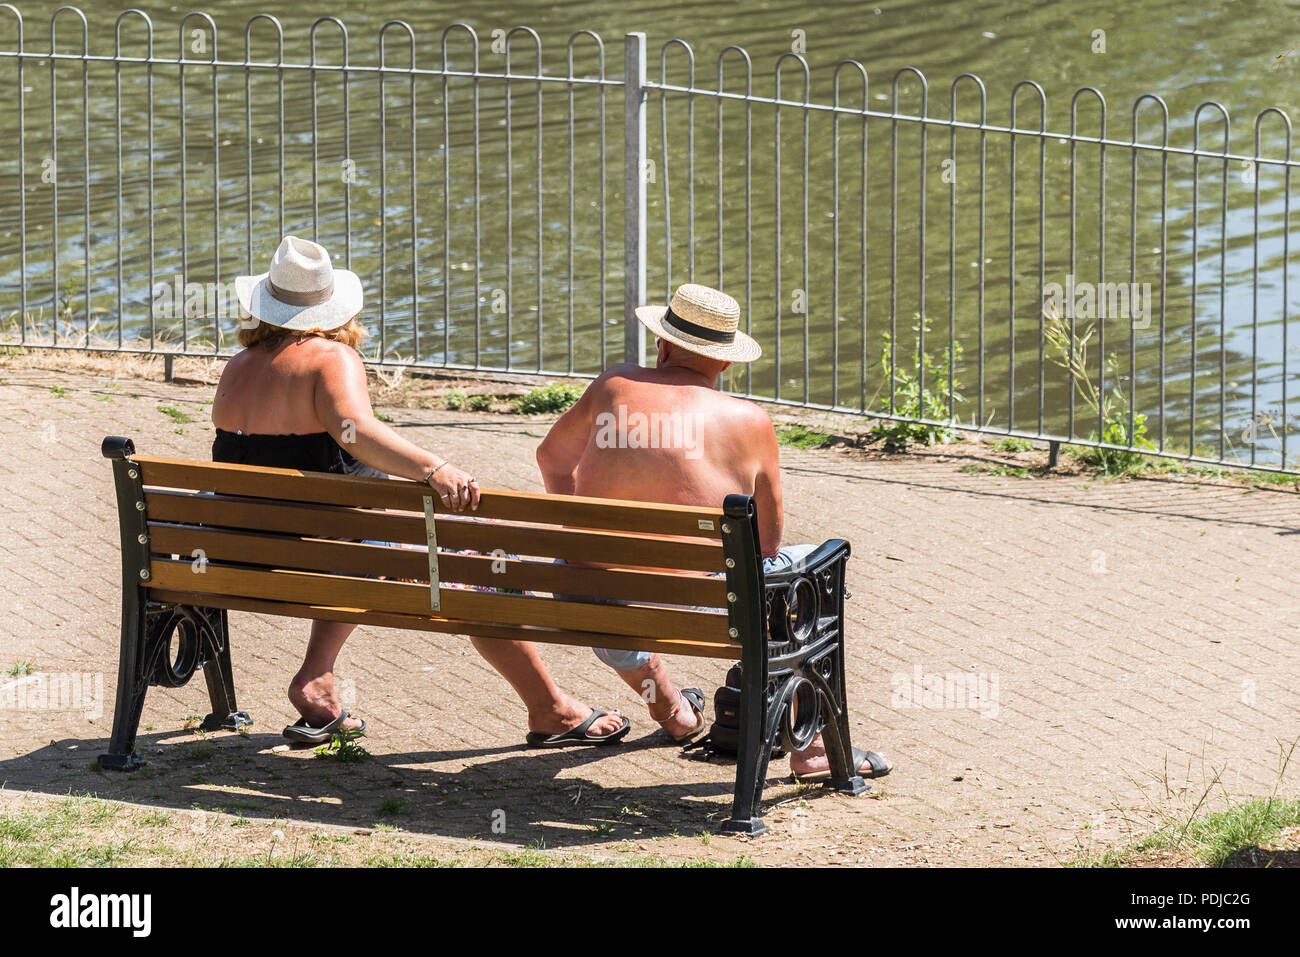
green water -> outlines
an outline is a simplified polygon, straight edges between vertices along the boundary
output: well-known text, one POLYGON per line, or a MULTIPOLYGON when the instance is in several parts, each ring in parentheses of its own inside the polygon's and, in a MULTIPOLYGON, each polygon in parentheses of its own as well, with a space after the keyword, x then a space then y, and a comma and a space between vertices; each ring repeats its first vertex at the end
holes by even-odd
MULTIPOLYGON (((1153 285, 1150 325, 1101 319, 1088 345, 1089 377, 1121 391, 1169 448, 1249 457, 1247 420, 1258 418, 1255 455, 1274 465, 1297 407, 1294 385, 1300 341, 1282 320, 1297 315, 1300 282, 1285 282, 1297 240, 1280 167, 1232 162, 1202 158, 1195 197, 1191 157, 1168 156, 1163 239, 1161 154, 1132 152, 1108 146, 1103 203, 1097 146, 1069 144, 1047 140, 1040 188, 1038 139, 1018 136, 1013 247, 1009 137, 991 132, 984 141, 983 269, 980 262, 980 134, 930 126, 923 146, 918 124, 868 119, 865 176, 861 117, 799 110, 766 104, 752 105, 747 159, 745 104, 724 104, 721 202, 716 100, 679 94, 649 95, 649 298, 661 299, 688 277, 721 285, 738 296, 766 356, 732 387, 783 400, 886 411, 892 382, 879 358, 889 335, 901 363, 915 364, 917 314, 929 319, 925 349, 939 360, 951 334, 960 349, 955 417, 999 428, 1068 433, 1072 390, 1048 347, 1040 361, 1042 284, 1078 280, 1153 285)), ((539 152, 537 83, 480 80, 478 192, 474 189, 472 81, 424 76, 350 74, 346 144, 341 76, 318 75, 314 129, 310 73, 252 69, 252 130, 246 129, 245 70, 217 69, 219 121, 213 142, 211 67, 186 66, 183 152, 176 66, 154 66, 151 202, 145 66, 101 64, 88 67, 89 111, 83 122, 81 64, 56 64, 58 248, 52 245, 54 186, 42 180, 43 161, 52 159, 49 61, 26 60, 23 84, 27 264, 21 262, 18 149, 0 158, 0 330, 13 342, 25 292, 29 337, 49 336, 58 311, 60 336, 111 342, 143 336, 200 349, 232 348, 234 321, 198 306, 187 320, 150 316, 159 281, 209 282, 264 268, 282 230, 316 236, 365 281, 372 350, 390 360, 593 373, 622 354, 623 88, 608 86, 602 154, 599 87, 574 89, 553 83, 542 89, 539 152), (345 160, 356 176, 345 191, 345 160)), ((1196 106, 1218 100, 1231 113, 1229 153, 1254 155, 1255 116, 1270 105, 1298 115, 1300 51, 1275 68, 1275 57, 1300 41, 1296 3, 782 3, 494 5, 381 2, 346 11, 352 65, 374 65, 380 25, 400 17, 414 29, 417 68, 440 68, 442 29, 462 19, 480 34, 480 70, 502 72, 492 33, 526 23, 541 35, 543 72, 564 77, 568 37, 585 28, 605 39, 606 76, 622 79, 624 33, 647 32, 650 79, 658 79, 663 45, 680 36, 695 50, 697 89, 717 89, 718 54, 731 44, 749 51, 754 95, 773 96, 775 60, 799 44, 810 67, 810 101, 831 103, 835 64, 853 57, 868 70, 867 108, 889 112, 895 72, 913 65, 929 79, 927 116, 948 118, 953 78, 971 72, 985 83, 989 124, 1007 126, 1013 85, 1034 79, 1047 93, 1047 130, 1069 133, 1073 91, 1091 85, 1107 98, 1107 138, 1129 141, 1135 99, 1153 92, 1168 102, 1170 146, 1191 148, 1196 106)), ((245 23, 260 7, 239 2, 213 6, 221 60, 243 61, 245 23)), ((305 63, 314 8, 302 4, 283 14, 285 62, 305 63)), ((19 142, 17 63, 0 59, 0 134, 19 142)), ((182 8, 149 5, 156 57, 175 58, 182 8)), ((91 53, 112 54, 117 6, 87 3, 91 53)), ((48 51, 51 4, 24 4, 27 50, 48 51)), ((1272 115, 1260 125, 1261 156, 1284 156, 1284 123, 1272 115)), ((253 60, 275 61, 275 32, 264 21, 253 28, 253 60)), ((920 82, 907 73, 898 82, 898 111, 920 114, 920 82)), ((1222 116, 1203 110, 1200 148, 1223 150, 1222 116)), ((531 72, 536 54, 527 35, 511 39, 511 70, 531 72)), ((958 86, 958 119, 977 121, 981 105, 973 82, 958 86)), ((595 43, 575 39, 575 76, 596 76, 595 43)), ((1078 133, 1100 132, 1096 97, 1078 98, 1078 133)), ((338 32, 327 24, 318 33, 319 62, 340 63, 338 32)), ((781 96, 803 100, 801 65, 784 60, 781 96)), ((1086 438, 1098 422, 1076 388, 1073 434, 1086 438)), ((468 70, 472 55, 463 31, 448 38, 451 67, 468 70)), ((668 82, 689 85, 684 50, 668 46, 668 82)), ((1038 129, 1038 100, 1021 90, 1017 128, 1038 129)), ((861 77, 841 70, 841 104, 863 105, 861 77)), ((80 51, 79 22, 59 18, 59 51, 80 51)), ((743 64, 734 52, 726 58, 724 90, 744 92, 743 64)), ((406 34, 390 27, 386 63, 407 65, 406 34)), ((124 54, 143 52, 141 21, 131 17, 122 28, 124 54)), ((1159 112, 1146 104, 1138 140, 1159 143, 1159 112)), ((211 39, 195 48, 195 17, 186 24, 185 55, 207 61, 211 39)), ((14 49, 12 18, 0 11, 0 49, 14 49)))

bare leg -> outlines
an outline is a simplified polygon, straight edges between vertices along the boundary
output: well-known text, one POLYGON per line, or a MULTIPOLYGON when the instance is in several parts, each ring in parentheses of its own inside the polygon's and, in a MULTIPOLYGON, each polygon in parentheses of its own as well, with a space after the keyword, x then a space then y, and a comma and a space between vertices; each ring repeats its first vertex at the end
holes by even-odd
MULTIPOLYGON (((300 714, 314 726, 326 724, 338 717, 342 709, 335 692, 333 671, 337 655, 356 626, 350 623, 317 620, 312 622, 311 635, 303 663, 288 689, 288 697, 300 714)), ((355 730, 361 727, 360 719, 349 717, 342 727, 347 730, 355 730)))
POLYGON ((651 717, 659 723, 670 736, 679 737, 689 732, 697 726, 698 718, 692 706, 681 696, 680 691, 670 678, 660 656, 656 652, 646 664, 634 670, 616 672, 647 704, 651 717))
MULTIPOLYGON (((528 709, 528 727, 530 731, 555 734, 577 727, 591 715, 593 709, 578 702, 555 685, 539 655, 534 644, 530 642, 488 638, 472 638, 473 644, 483 658, 510 683, 528 709)), ((622 718, 615 711, 594 721, 589 730, 592 735, 607 735, 622 727, 622 718)))

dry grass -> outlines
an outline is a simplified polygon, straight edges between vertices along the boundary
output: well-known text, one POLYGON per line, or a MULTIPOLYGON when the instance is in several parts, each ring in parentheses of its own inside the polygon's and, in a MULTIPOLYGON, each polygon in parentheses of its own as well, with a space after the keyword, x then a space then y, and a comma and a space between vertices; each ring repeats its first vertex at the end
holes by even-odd
POLYGON ((166 866, 281 867, 629 867, 751 866, 747 856, 719 863, 702 858, 611 857, 420 837, 381 824, 371 828, 344 828, 265 819, 193 809, 151 808, 77 795, 58 797, 0 792, 0 867, 166 866))

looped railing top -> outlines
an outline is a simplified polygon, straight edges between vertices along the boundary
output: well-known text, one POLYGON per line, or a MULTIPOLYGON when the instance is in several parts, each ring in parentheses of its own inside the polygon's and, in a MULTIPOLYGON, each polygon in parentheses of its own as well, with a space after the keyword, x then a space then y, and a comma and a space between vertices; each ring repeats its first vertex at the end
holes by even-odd
POLYGON ((568 79, 578 79, 574 73, 574 53, 577 41, 583 37, 590 38, 594 43, 596 48, 598 61, 598 68, 597 79, 605 80, 605 46, 601 37, 593 31, 588 29, 582 29, 571 34, 566 43, 566 52, 568 75, 568 79))
POLYGON ((24 23, 22 15, 19 9, 11 3, 0 3, 0 10, 8 11, 13 14, 16 20, 18 45, 17 50, 20 53, 23 49, 23 33, 24 23))
MULTIPOLYGON (((753 67, 751 57, 744 48, 734 45, 728 45, 721 50, 717 59, 717 93, 720 95, 725 93, 724 78, 724 63, 728 53, 736 53, 741 57, 745 65, 745 98, 752 96, 753 67)), ((719 110, 723 101, 719 98, 719 110)))
MULTIPOLYGON (((212 17, 205 12, 196 11, 188 14, 182 18, 178 27, 178 58, 183 61, 187 60, 185 52, 186 27, 192 18, 199 18, 207 24, 211 36, 212 50, 210 61, 214 67, 219 62, 218 49, 218 33, 216 25, 212 17)), ((191 36, 196 33, 201 31, 192 31, 191 36)))
POLYGON ((686 52, 688 65, 688 89, 694 93, 695 83, 695 72, 696 60, 694 51, 688 42, 680 38, 673 38, 662 45, 660 52, 660 84, 667 86, 667 61, 669 48, 677 45, 686 52))
POLYGON ((440 38, 442 62, 442 72, 447 73, 451 70, 448 53, 448 38, 453 32, 462 31, 467 34, 472 44, 473 59, 472 66, 472 74, 477 76, 480 70, 479 47, 479 38, 473 27, 463 22, 458 22, 448 26, 443 30, 440 38))
POLYGON ((57 53, 57 45, 56 38, 58 17, 63 13, 74 13, 81 23, 82 47, 82 58, 89 55, 88 34, 88 22, 83 12, 75 6, 61 6, 52 13, 50 21, 50 52, 52 56, 57 53))
POLYGON ((1071 99, 1070 136, 1078 138, 1078 110, 1080 98, 1087 94, 1092 94, 1097 100, 1100 113, 1100 128, 1099 135, 1100 145, 1104 146, 1107 128, 1107 104, 1104 95, 1094 87, 1086 86, 1076 90, 1071 99))
POLYGON ((1136 146, 1139 141, 1138 135, 1139 127, 1139 111, 1144 102, 1153 102, 1159 105, 1161 112, 1161 147, 1168 147, 1169 117, 1169 112, 1167 104, 1163 98, 1154 94, 1144 94, 1135 99, 1132 111, 1132 145, 1136 146))
POLYGON ((251 49, 253 27, 260 20, 264 20, 275 26, 277 42, 277 58, 273 65, 280 66, 284 64, 284 36, 283 27, 278 18, 271 14, 259 13, 250 18, 245 27, 245 62, 250 65, 253 63, 251 49))
POLYGON ((541 79, 544 73, 542 55, 542 42, 539 34, 529 26, 516 26, 507 31, 504 38, 504 70, 506 78, 541 79), (536 72, 534 76, 520 75, 511 73, 511 40, 517 34, 523 34, 532 38, 535 46, 536 61, 536 72))
MULTIPOLYGON (((869 108, 869 80, 867 68, 859 61, 855 59, 845 59, 836 64, 833 74, 833 105, 838 109, 842 106, 840 98, 840 79, 841 71, 846 67, 853 67, 858 71, 862 84, 862 112, 866 113, 869 108)), ((838 119, 838 112, 835 117, 838 119)))
POLYGON ((1010 129, 1013 135, 1018 132, 1037 133, 1045 133, 1047 126, 1047 101, 1046 94, 1041 85, 1034 81, 1024 79, 1013 86, 1010 97, 1010 111, 1009 115, 1010 129), (1017 116, 1017 110, 1020 91, 1024 88, 1033 89, 1039 96, 1039 128, 1035 131, 1021 131, 1018 125, 1017 116))
POLYGON ((957 117, 957 90, 963 79, 974 83, 980 95, 980 117, 979 122, 982 127, 987 121, 987 92, 983 80, 975 74, 963 73, 956 77, 953 81, 950 88, 950 116, 954 121, 957 117))
POLYGON ((382 81, 382 71, 387 70, 387 45, 389 31, 398 28, 406 32, 409 56, 409 72, 414 72, 417 66, 416 61, 416 37, 413 29, 407 21, 400 19, 390 19, 381 26, 379 33, 379 62, 381 69, 381 83, 382 81))
MULTIPOLYGON (((153 40, 154 30, 152 20, 145 11, 135 8, 124 10, 116 19, 114 25, 114 56, 121 57, 122 23, 129 17, 136 17, 143 21, 146 31, 146 57, 151 59, 153 55, 153 40)), ((182 20, 181 34, 183 38, 183 22, 182 20)))
POLYGON ((1193 143, 1194 149, 1198 154, 1200 150, 1201 118, 1202 111, 1208 108, 1218 109, 1223 122, 1223 145, 1222 156, 1226 161, 1229 157, 1230 131, 1231 124, 1229 112, 1226 107, 1216 101, 1207 101, 1202 103, 1196 108, 1193 118, 1193 143))
POLYGON ((350 40, 348 28, 343 21, 333 16, 323 16, 316 19, 312 24, 309 31, 309 45, 310 65, 314 67, 318 65, 317 56, 317 32, 322 25, 329 24, 338 27, 341 42, 342 56, 341 66, 345 71, 349 65, 349 53, 350 40))
POLYGON ((899 86, 901 78, 906 74, 911 74, 920 80, 921 88, 921 110, 920 117, 928 118, 928 80, 922 71, 909 65, 901 68, 894 74, 891 84, 891 112, 897 114, 899 110, 899 86))

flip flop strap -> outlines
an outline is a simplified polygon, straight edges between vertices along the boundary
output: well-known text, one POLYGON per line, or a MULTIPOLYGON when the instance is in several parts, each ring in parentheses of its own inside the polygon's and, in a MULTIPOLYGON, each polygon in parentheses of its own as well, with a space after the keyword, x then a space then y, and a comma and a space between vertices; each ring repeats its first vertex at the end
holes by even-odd
POLYGON ((584 722, 572 729, 561 734, 579 736, 585 738, 590 737, 589 732, 590 726, 598 719, 608 714, 608 712, 598 709, 593 708, 591 714, 584 722))

